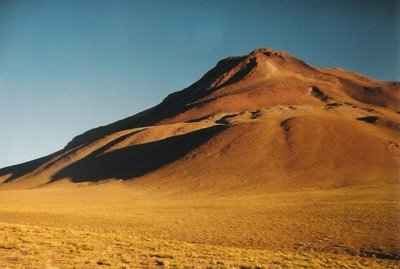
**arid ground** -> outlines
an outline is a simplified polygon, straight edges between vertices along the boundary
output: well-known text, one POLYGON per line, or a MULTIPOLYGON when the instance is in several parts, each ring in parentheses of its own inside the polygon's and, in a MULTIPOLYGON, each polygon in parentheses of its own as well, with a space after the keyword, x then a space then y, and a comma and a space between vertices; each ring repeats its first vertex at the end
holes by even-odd
POLYGON ((233 192, 228 194, 208 193, 181 195, 172 199, 173 194, 159 195, 154 192, 134 190, 122 183, 107 183, 89 187, 49 188, 31 190, 3 191, 0 196, 0 265, 4 268, 91 268, 103 266, 110 268, 314 268, 399 268, 399 194, 397 185, 346 187, 321 190, 304 190, 288 192, 258 193, 233 192))

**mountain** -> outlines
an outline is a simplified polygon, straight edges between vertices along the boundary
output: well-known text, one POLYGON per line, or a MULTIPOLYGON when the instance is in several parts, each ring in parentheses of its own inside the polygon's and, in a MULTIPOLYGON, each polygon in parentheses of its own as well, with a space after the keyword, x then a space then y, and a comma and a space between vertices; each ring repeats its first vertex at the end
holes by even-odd
POLYGON ((0 169, 0 189, 23 189, 44 186, 64 186, 92 184, 112 180, 123 180, 127 184, 139 187, 181 192, 192 191, 230 191, 252 189, 271 190, 309 188, 329 188, 348 185, 364 185, 397 182, 399 169, 399 140, 400 123, 399 119, 400 83, 379 81, 359 74, 335 68, 315 68, 285 52, 269 49, 257 49, 246 55, 224 59, 191 86, 167 96, 159 105, 117 122, 87 131, 71 140, 64 149, 42 158, 25 163, 0 169))

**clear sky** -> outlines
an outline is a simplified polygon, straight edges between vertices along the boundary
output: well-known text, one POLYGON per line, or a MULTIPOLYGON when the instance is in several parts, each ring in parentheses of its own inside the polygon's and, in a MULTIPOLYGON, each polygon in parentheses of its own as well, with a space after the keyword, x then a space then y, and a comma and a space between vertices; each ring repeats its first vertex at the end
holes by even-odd
POLYGON ((0 0, 0 167, 34 159, 61 149, 75 136, 91 128, 107 124, 134 114, 159 103, 166 95, 190 85, 224 57, 245 54, 256 48, 267 47, 286 51, 314 66, 340 67, 385 80, 400 80, 399 56, 400 52, 400 20, 399 1, 376 0, 372 1, 331 1, 327 0, 315 1, 262 1, 248 0, 176 1, 62 0, 0 0))

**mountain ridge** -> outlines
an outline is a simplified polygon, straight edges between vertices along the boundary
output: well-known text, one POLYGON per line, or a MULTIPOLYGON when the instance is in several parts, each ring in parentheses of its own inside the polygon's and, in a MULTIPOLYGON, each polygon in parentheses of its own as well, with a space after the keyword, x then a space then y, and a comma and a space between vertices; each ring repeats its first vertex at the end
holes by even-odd
MULTIPOLYGON (((254 50, 247 55, 243 56, 228 57, 219 61, 214 68, 207 72, 197 81, 185 89, 170 94, 159 104, 151 108, 126 118, 107 125, 92 129, 75 138, 67 144, 66 148, 77 146, 76 140, 83 136, 93 137, 93 131, 99 131, 103 135, 110 132, 102 132, 102 130, 108 126, 122 125, 120 127, 116 127, 116 129, 145 126, 154 124, 172 115, 182 112, 182 110, 191 106, 194 100, 200 100, 215 91, 225 86, 229 86, 229 80, 221 83, 228 72, 241 65, 251 64, 252 70, 260 59, 287 60, 294 62, 299 66, 315 71, 316 69, 310 66, 303 61, 296 58, 283 51, 276 51, 272 49, 259 48, 254 50), (169 103, 178 104, 178 107, 171 110, 169 103)), ((239 80, 251 71, 244 69, 245 75, 242 69, 234 73, 236 77, 231 75, 229 78, 234 81, 239 80)), ((370 79, 357 73, 353 74, 363 80, 369 81, 370 79)), ((324 68, 324 72, 331 70, 324 68)), ((342 70, 337 70, 342 73, 342 70)), ((343 81, 348 81, 344 79, 343 81)))
POLYGON ((400 125, 396 111, 400 99, 398 83, 378 81, 343 69, 330 69, 313 67, 283 51, 260 48, 243 56, 229 57, 220 61, 197 81, 185 89, 170 94, 158 105, 134 115, 107 125, 92 129, 74 138, 60 151, 30 162, 0 169, 0 188, 27 188, 50 185, 55 182, 65 180, 77 183, 117 179, 134 179, 144 185, 169 179, 167 186, 185 186, 190 189, 202 186, 223 188, 214 181, 218 178, 233 188, 243 188, 260 185, 270 187, 287 185, 328 187, 337 184, 358 184, 365 178, 364 182, 393 181, 396 177, 399 142, 398 131, 400 125), (349 144, 347 140, 362 144, 369 143, 370 151, 360 148, 355 144, 349 144), (184 171, 180 178, 192 179, 184 182, 175 177, 184 171), (253 133, 256 141, 246 135, 247 131, 253 133), (308 177, 313 178, 311 185, 303 180, 308 177), (328 154, 324 149, 324 140, 333 140, 326 144, 328 154), (352 168, 351 161, 364 169, 352 168), (361 120, 367 117, 374 117, 375 121, 361 120), (345 163, 346 155, 354 157, 345 163), (247 147, 253 150, 254 156, 247 151, 247 147), (281 182, 272 184, 274 178, 281 182), (203 181, 207 176, 211 182, 203 181), (243 142, 240 137, 248 137, 243 142), (316 134, 311 130, 320 130, 316 134), (328 151, 334 149, 337 153, 328 151), (206 165, 198 161, 203 160, 206 165))

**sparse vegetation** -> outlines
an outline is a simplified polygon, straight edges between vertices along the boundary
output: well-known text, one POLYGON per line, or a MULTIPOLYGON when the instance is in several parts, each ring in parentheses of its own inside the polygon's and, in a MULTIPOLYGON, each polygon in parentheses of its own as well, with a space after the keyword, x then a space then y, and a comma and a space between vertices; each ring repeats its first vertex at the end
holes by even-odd
POLYGON ((111 266, 112 262, 110 260, 106 259, 101 259, 97 261, 97 265, 102 265, 111 266))
MULTIPOLYGON (((109 202, 109 209, 96 214, 88 205, 76 207, 73 212, 68 211, 72 203, 67 198, 64 202, 67 209, 62 209, 63 203, 59 203, 58 211, 36 211, 25 205, 25 210, 12 209, 19 201, 5 198, 8 193, 3 192, 0 201, 3 208, 0 212, 0 268, 8 268, 130 268, 207 269, 306 268, 398 268, 399 250, 396 243, 399 225, 396 215, 398 210, 397 191, 392 185, 361 188, 350 187, 346 188, 247 196, 207 196, 199 207, 198 200, 188 198, 171 202, 159 200, 136 206, 133 202, 123 200, 116 203, 109 202), (124 209, 125 203, 129 205, 129 209, 124 209)), ((38 196, 33 198, 43 201, 45 197, 41 191, 38 196)), ((81 200, 95 198, 85 195, 81 200)), ((79 197, 75 191, 71 199, 79 197)))
POLYGON ((46 266, 51 269, 51 265, 57 267, 79 266, 79 268, 92 268, 98 266, 117 268, 130 268, 130 266, 142 268, 207 268, 211 269, 224 268, 253 269, 291 267, 303 268, 312 267, 344 267, 396 268, 396 261, 366 257, 311 251, 306 252, 278 251, 229 247, 190 243, 183 243, 176 241, 166 241, 158 239, 149 239, 133 236, 127 236, 123 241, 116 235, 56 228, 42 228, 38 226, 23 225, 0 223, 1 235, 4 239, 13 234, 17 237, 16 242, 11 244, 6 240, 2 240, 2 246, 8 246, 0 250, 0 264, 13 268, 39 267, 46 266), (166 245, 174 255, 166 254, 151 254, 152 246, 166 245), (79 252, 80 241, 90 241, 90 245, 97 245, 98 249, 88 252, 79 252), (61 238, 69 238, 61 247, 55 247, 50 243, 61 238), (28 237, 36 243, 33 245, 24 241, 22 237, 28 237), (133 250, 123 253, 127 246, 131 246, 133 250), (213 257, 219 257, 218 261, 213 261, 213 257), (231 253, 231 257, 227 257, 226 253, 231 253), (72 248, 74 254, 69 253, 72 248), (30 256, 25 253, 32 253, 30 256))
POLYGON ((262 269, 262 267, 257 265, 240 265, 239 268, 242 269, 262 269))
POLYGON ((4 240, 0 241, 0 249, 17 249, 17 245, 15 241, 11 241, 6 237, 4 240))

